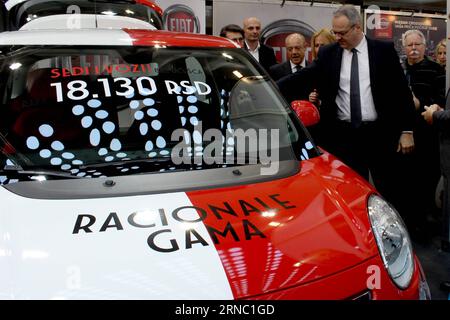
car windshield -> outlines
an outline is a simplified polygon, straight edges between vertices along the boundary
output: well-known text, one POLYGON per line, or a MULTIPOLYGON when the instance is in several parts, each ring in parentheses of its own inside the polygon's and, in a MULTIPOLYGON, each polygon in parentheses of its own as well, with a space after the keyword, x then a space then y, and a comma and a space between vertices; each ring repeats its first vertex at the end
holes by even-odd
POLYGON ((95 1, 85 0, 78 1, 68 0, 29 0, 15 6, 8 12, 10 30, 19 30, 22 26, 31 21, 38 18, 61 14, 70 14, 74 13, 85 14, 95 14, 111 16, 118 16, 138 19, 151 24, 157 29, 162 29, 162 21, 160 15, 150 7, 142 4, 138 4, 134 1, 120 0, 122 1, 105 1, 99 0, 95 1))
POLYGON ((1 75, 0 91, 2 102, 0 109, 0 179, 1 184, 33 179, 38 175, 47 175, 47 179, 63 179, 69 177, 90 178, 190 170, 203 170, 252 164, 263 164, 272 161, 310 158, 317 155, 308 134, 275 88, 274 84, 245 51, 239 49, 196 48, 112 47, 77 47, 59 46, 10 48, 3 46, 0 50, 8 53, 0 57, 1 75))

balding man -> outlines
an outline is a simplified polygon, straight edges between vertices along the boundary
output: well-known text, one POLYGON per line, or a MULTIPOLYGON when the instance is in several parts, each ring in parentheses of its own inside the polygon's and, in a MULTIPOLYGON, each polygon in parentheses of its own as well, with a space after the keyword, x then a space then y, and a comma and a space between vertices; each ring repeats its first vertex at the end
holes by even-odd
POLYGON ((275 81, 285 76, 296 72, 300 70, 306 66, 305 54, 306 48, 306 42, 304 36, 298 33, 294 33, 287 36, 285 40, 285 44, 287 51, 288 60, 286 62, 272 66, 269 71, 270 74, 275 81))
POLYGON ((277 63, 275 56, 274 50, 270 47, 260 43, 261 23, 259 19, 254 17, 250 17, 245 19, 243 25, 245 38, 244 47, 264 68, 267 71, 269 71, 270 67, 277 63))

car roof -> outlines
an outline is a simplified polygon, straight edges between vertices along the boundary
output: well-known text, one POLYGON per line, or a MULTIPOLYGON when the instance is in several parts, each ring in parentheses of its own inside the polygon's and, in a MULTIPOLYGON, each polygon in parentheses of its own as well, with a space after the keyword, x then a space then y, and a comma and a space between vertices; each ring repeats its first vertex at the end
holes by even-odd
MULTIPOLYGON (((159 14, 162 15, 163 13, 163 11, 161 7, 160 7, 152 1, 148 0, 136 0, 136 3, 139 4, 145 5, 152 8, 153 9, 159 14)), ((4 5, 7 10, 9 10, 15 6, 24 2, 29 1, 27 0, 6 0, 8 1, 4 1, 4 5)), ((110 1, 113 2, 115 1, 110 1)))
POLYGON ((0 33, 0 45, 69 45, 73 46, 82 45, 100 45, 105 46, 109 45, 114 46, 149 46, 172 47, 216 47, 239 48, 236 44, 228 39, 214 36, 156 30, 147 30, 125 29, 120 30, 106 29, 81 29, 59 30, 41 30, 30 30, 6 32, 0 33))

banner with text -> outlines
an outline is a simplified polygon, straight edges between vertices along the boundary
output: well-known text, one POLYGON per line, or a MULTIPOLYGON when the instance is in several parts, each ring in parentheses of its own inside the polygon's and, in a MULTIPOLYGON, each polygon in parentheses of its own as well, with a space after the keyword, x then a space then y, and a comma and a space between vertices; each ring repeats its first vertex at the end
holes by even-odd
POLYGON ((391 11, 375 10, 365 10, 366 34, 372 38, 384 40, 393 41, 399 56, 403 59, 405 56, 402 43, 402 36, 407 30, 414 29, 422 31, 426 38, 427 44, 426 55, 434 60, 436 46, 441 40, 446 38, 446 19, 445 15, 415 14, 391 11))

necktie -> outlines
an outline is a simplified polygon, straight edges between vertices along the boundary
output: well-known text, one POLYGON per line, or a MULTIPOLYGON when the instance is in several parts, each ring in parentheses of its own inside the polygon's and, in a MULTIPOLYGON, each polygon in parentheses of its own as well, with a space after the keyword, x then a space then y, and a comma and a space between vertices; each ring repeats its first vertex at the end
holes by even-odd
POLYGON ((302 66, 300 65, 296 65, 295 70, 295 72, 299 72, 302 68, 302 66))
POLYGON ((353 128, 358 128, 361 124, 362 119, 361 110, 360 90, 359 83, 359 74, 357 50, 354 48, 351 50, 353 54, 351 65, 350 91, 350 104, 351 120, 351 124, 353 128))

